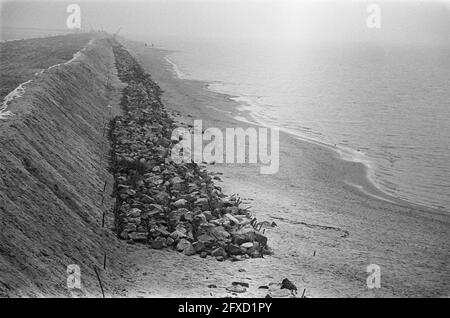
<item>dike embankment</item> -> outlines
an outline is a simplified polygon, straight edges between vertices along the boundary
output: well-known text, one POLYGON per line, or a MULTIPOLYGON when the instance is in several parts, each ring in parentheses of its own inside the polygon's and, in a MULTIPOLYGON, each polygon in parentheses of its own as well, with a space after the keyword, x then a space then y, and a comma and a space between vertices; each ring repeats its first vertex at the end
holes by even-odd
MULTIPOLYGON (((118 112, 122 85, 116 75, 114 55, 108 41, 104 38, 93 35, 82 49, 66 60, 42 69, 33 69, 34 74, 3 107, 4 115, 0 120, 0 285, 0 296, 26 297, 49 296, 102 296, 95 269, 99 274, 106 295, 114 292, 111 275, 122 272, 121 265, 114 260, 120 259, 120 243, 111 229, 113 225, 112 177, 108 171, 108 152, 107 123, 118 112), (68 290, 67 283, 69 265, 79 266, 82 289, 68 290), (107 268, 103 270, 105 255, 107 259, 107 268)), ((61 37, 59 44, 64 47, 64 41, 73 41, 73 37, 61 37)), ((46 39, 39 39, 39 47, 46 47, 46 39)), ((22 45, 29 48, 34 42, 25 40, 22 45)), ((47 47, 52 45, 52 40, 48 39, 47 47)), ((18 40, 14 45, 21 45, 18 40)))

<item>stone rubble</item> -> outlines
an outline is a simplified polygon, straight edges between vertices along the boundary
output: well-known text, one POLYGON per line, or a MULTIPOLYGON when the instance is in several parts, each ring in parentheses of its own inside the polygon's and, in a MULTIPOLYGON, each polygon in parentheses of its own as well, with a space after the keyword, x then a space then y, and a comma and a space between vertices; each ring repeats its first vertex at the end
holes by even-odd
POLYGON ((170 156, 170 151, 176 142, 171 140, 171 135, 175 125, 165 109, 160 99, 161 90, 128 52, 114 40, 111 40, 120 79, 129 85, 123 90, 122 103, 124 115, 116 117, 110 122, 110 139, 112 144, 111 159, 111 169, 114 174, 116 204, 115 208, 116 226, 119 237, 131 243, 137 242, 144 243, 155 249, 171 248, 190 256, 198 254, 203 258, 209 255, 220 261, 227 259, 234 261, 252 257, 256 258, 270 253, 266 237, 256 229, 258 225, 247 209, 241 208, 241 199, 235 195, 227 197, 214 182, 214 176, 206 171, 205 167, 192 163, 174 163, 170 156))

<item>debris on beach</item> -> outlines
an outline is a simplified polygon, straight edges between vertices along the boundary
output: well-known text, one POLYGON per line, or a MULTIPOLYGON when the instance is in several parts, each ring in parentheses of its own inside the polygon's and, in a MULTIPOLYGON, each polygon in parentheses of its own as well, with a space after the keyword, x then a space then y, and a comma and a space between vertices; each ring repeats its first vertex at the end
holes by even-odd
POLYGON ((229 292, 234 293, 245 293, 247 290, 248 289, 244 287, 239 285, 233 285, 228 287, 225 289, 229 292))
POLYGON ((297 298, 297 288, 289 279, 285 278, 286 279, 283 279, 281 283, 277 282, 271 282, 265 285, 258 286, 258 290, 265 291, 267 292, 266 297, 271 298, 297 298))
POLYGON ((249 283, 243 282, 232 282, 232 285, 237 285, 242 286, 248 288, 249 288, 249 283))
POLYGON ((112 145, 111 158, 111 169, 114 174, 116 203, 115 207, 116 227, 119 237, 131 243, 138 242, 144 243, 155 249, 171 248, 189 256, 198 254, 203 258, 211 256, 220 261, 228 259, 234 261, 250 258, 257 258, 270 253, 266 237, 259 230, 261 226, 246 208, 241 208, 241 199, 236 195, 227 196, 223 194, 221 188, 215 184, 214 174, 208 173, 205 167, 194 163, 174 163, 169 152, 177 141, 170 140, 175 125, 160 99, 161 90, 128 52, 116 42, 112 42, 119 78, 129 85, 123 90, 122 103, 124 115, 116 117, 110 122, 110 137, 112 145))
POLYGON ((286 278, 282 280, 281 288, 279 289, 286 289, 291 291, 292 295, 296 295, 297 293, 297 287, 288 279, 286 278))

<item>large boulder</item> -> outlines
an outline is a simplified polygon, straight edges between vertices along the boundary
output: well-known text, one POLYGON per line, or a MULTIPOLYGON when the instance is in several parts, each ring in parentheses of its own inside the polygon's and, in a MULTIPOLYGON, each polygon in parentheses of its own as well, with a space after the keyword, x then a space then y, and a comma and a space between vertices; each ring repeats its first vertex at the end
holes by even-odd
POLYGON ((211 255, 214 257, 218 257, 221 256, 225 258, 227 255, 226 251, 221 247, 219 247, 211 251, 211 255))
POLYGON ((216 239, 212 236, 207 234, 203 234, 197 237, 197 241, 203 244, 204 246, 209 247, 213 245, 216 241, 216 239))
POLYGON ((133 232, 128 235, 129 239, 130 239, 137 242, 143 242, 147 241, 148 237, 148 235, 147 233, 137 232, 133 232))
POLYGON ((209 230, 209 234, 215 238, 218 242, 222 242, 225 243, 229 242, 231 238, 231 234, 227 231, 225 229, 223 226, 215 226, 217 227, 213 227, 209 230))
POLYGON ((186 239, 181 239, 178 243, 176 247, 177 251, 182 252, 189 247, 191 247, 191 243, 186 239))
POLYGON ((254 242, 254 241, 258 242, 264 246, 267 245, 267 237, 266 237, 261 233, 256 230, 252 227, 248 226, 241 229, 237 231, 231 233, 233 243, 240 245, 244 243, 250 242, 254 242))
POLYGON ((126 212, 126 217, 129 218, 136 218, 140 217, 140 216, 142 212, 140 209, 136 208, 134 208, 130 209, 130 210, 126 212))
POLYGON ((191 256, 196 254, 197 253, 196 250, 193 245, 189 243, 189 245, 188 245, 184 248, 183 253, 188 256, 191 256))
POLYGON ((172 204, 177 208, 182 208, 186 206, 188 202, 186 199, 180 199, 176 201, 172 204))
POLYGON ((239 245, 233 244, 229 244, 227 247, 228 254, 233 255, 241 255, 245 254, 245 249, 241 248, 239 245))

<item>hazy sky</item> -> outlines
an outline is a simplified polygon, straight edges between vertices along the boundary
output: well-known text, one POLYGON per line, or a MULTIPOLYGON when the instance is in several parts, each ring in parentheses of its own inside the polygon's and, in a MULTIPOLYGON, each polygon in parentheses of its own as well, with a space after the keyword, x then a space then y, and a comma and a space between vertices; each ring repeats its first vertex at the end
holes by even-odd
POLYGON ((1 26, 7 27, 65 28, 67 15, 66 8, 69 3, 78 3, 81 7, 82 27, 86 29, 95 28, 114 32, 122 26, 121 34, 135 37, 164 36, 215 38, 231 38, 259 40, 312 41, 320 42, 327 41, 355 41, 359 42, 382 41, 400 43, 450 43, 450 1, 354 1, 236 0, 170 0, 126 1, 9 1, 1 0, 1 26), (378 3, 381 9, 381 29, 369 29, 366 25, 367 14, 366 9, 369 3, 378 3))

